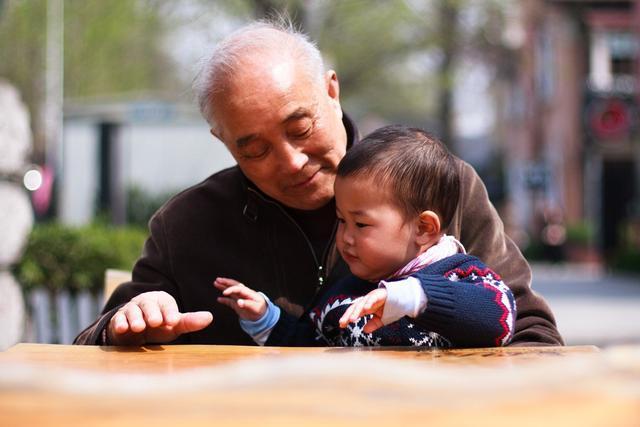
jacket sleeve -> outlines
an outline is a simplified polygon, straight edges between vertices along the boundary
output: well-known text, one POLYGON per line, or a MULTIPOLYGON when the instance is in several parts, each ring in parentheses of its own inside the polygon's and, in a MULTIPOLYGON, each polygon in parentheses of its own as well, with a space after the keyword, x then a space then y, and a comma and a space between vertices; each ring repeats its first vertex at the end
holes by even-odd
POLYGON ((417 273, 411 276, 418 278, 427 298, 426 310, 414 320, 417 324, 429 331, 437 332, 451 342, 454 347, 490 347, 507 345, 513 337, 516 314, 516 303, 511 290, 505 285, 497 274, 477 260, 472 263, 466 263, 449 273, 447 277, 437 274, 417 273))
POLYGON ((314 326, 309 318, 308 312, 305 312, 302 317, 298 318, 281 310, 280 318, 272 330, 264 346, 287 346, 298 347, 321 346, 327 345, 317 336, 314 326))
MULTIPOLYGON (((110 320, 118 309, 137 295, 145 292, 156 291, 164 291, 172 295, 180 307, 180 302, 178 298, 177 288, 172 279, 173 276, 165 240, 164 228, 161 215, 156 215, 149 222, 150 236, 145 243, 142 255, 135 264, 132 273, 132 281, 121 284, 114 291, 105 305, 98 319, 79 334, 74 340, 74 344, 85 345, 102 345, 106 344, 103 339, 103 330, 107 327, 110 320)), ((181 337, 173 343, 181 342, 185 338, 181 337)))
POLYGON ((497 212, 489 200, 485 186, 473 168, 466 163, 460 160, 461 191, 457 210, 449 232, 457 237, 465 246, 469 254, 477 256, 499 273, 514 294, 518 310, 515 326, 515 332, 510 345, 563 345, 563 341, 557 329, 553 314, 545 300, 532 289, 530 267, 515 244, 505 233, 503 224, 497 212))

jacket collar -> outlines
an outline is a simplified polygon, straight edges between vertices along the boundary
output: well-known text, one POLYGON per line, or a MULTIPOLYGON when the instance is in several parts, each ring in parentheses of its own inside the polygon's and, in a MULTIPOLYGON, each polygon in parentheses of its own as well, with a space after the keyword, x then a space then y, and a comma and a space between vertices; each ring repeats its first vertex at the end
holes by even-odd
POLYGON ((342 120, 345 127, 347 138, 347 149, 351 148, 354 144, 359 142, 361 138, 359 131, 352 119, 345 113, 343 111, 343 118, 342 120))

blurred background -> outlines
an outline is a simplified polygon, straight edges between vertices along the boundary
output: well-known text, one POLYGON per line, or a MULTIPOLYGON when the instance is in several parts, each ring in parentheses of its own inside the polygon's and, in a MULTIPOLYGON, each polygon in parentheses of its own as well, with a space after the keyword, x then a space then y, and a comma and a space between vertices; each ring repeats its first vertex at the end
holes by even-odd
POLYGON ((251 20, 284 12, 317 42, 329 67, 338 71, 343 109, 356 121, 363 135, 384 124, 403 123, 424 127, 440 137, 455 154, 472 164, 482 177, 507 230, 533 265, 535 289, 546 297, 557 316, 559 328, 569 344, 608 345, 640 341, 640 89, 640 1, 522 0, 228 0, 0 0, 0 321, 8 331, 0 333, 0 350, 18 341, 67 343, 94 319, 101 306, 106 268, 130 270, 142 247, 149 216, 173 194, 234 163, 220 142, 213 139, 197 110, 190 87, 202 57, 226 34, 251 20))

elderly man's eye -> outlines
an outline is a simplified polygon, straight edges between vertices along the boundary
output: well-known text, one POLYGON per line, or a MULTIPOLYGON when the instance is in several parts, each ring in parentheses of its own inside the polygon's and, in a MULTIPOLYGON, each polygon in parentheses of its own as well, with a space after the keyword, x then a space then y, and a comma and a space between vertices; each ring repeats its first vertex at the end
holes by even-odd
POLYGON ((244 159, 259 159, 267 155, 268 149, 267 147, 255 147, 255 149, 251 149, 243 150, 240 152, 240 156, 244 159))
POLYGON ((295 138, 302 138, 306 137, 311 133, 312 129, 310 126, 305 129, 294 132, 291 136, 295 138))
POLYGON ((308 118, 298 120, 291 123, 287 130, 289 137, 299 139, 308 137, 312 133, 314 125, 314 120, 308 118))

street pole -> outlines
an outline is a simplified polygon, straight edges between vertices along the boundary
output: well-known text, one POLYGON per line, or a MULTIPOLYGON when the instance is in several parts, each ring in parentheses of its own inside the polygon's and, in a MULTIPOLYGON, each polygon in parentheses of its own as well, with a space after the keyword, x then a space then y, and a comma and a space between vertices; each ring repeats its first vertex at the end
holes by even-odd
POLYGON ((56 179, 62 172, 62 152, 63 118, 64 62, 64 31, 64 9, 63 0, 47 0, 47 6, 45 80, 44 123, 43 128, 45 132, 45 165, 52 170, 56 179))

